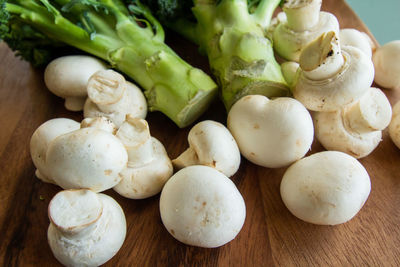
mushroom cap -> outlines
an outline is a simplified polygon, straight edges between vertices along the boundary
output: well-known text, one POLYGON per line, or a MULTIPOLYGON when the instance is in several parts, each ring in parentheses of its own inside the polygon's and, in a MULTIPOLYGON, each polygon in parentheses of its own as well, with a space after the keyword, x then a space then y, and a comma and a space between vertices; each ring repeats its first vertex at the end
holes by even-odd
POLYGON ((320 11, 319 23, 313 28, 306 31, 296 32, 289 28, 286 22, 282 16, 280 19, 281 23, 275 28, 273 35, 273 43, 275 51, 283 58, 290 61, 294 61, 298 62, 299 60, 302 49, 309 43, 325 32, 333 31, 339 34, 339 24, 336 17, 330 13, 320 11))
POLYGON ((32 160, 39 173, 39 178, 45 182, 52 182, 49 175, 47 168, 46 161, 46 153, 49 145, 55 138, 59 136, 79 129, 81 124, 73 120, 65 118, 57 118, 49 120, 42 124, 36 129, 31 138, 30 143, 30 152, 32 160))
POLYGON ((117 202, 109 196, 102 194, 96 194, 89 190, 82 189, 80 190, 70 190, 62 191, 55 196, 51 201, 49 207, 49 217, 51 222, 48 229, 48 241, 51 249, 55 257, 65 266, 98 266, 103 264, 113 257, 120 249, 125 239, 126 233, 126 221, 123 211, 117 202))
POLYGON ((303 157, 310 149, 313 139, 314 132, 312 119, 309 113, 303 105, 295 99, 283 97, 270 100, 267 97, 258 95, 250 95, 244 97, 234 104, 228 115, 228 127, 235 139, 243 156, 250 161, 258 165, 271 168, 276 168, 286 166, 303 157))
POLYGON ((345 60, 343 67, 338 73, 329 79, 323 80, 312 80, 306 77, 303 71, 299 70, 297 74, 297 78, 293 90, 293 95, 298 100, 308 109, 315 111, 321 111, 328 112, 340 109, 341 107, 359 99, 370 87, 373 81, 374 73, 374 67, 370 58, 369 58, 359 49, 349 46, 344 46, 342 49, 342 53, 345 60))
POLYGON ((400 101, 393 106, 393 110, 392 119, 389 125, 389 133, 390 137, 397 147, 400 149, 400 101))
POLYGON ((344 153, 335 151, 326 151, 311 155, 298 161, 288 168, 284 174, 280 188, 281 196, 284 203, 291 213, 300 219, 314 224, 329 225, 334 225, 343 223, 354 217, 359 211, 366 201, 369 195, 371 187, 370 179, 368 174, 364 167, 354 158, 344 153))
POLYGON ((233 240, 240 231, 245 220, 246 210, 244 201, 240 193, 232 181, 220 172, 212 168, 198 165, 200 166, 189 166, 179 171, 170 178, 163 188, 160 199, 160 210, 162 222, 170 234, 178 240, 186 244, 195 246, 211 248, 221 246, 233 240))
POLYGON ((85 97, 87 94, 86 86, 89 79, 94 73, 100 70, 106 69, 106 65, 99 59, 85 55, 74 55, 70 56, 65 56, 57 58, 50 62, 46 68, 44 74, 44 80, 47 87, 51 92, 58 96, 63 98, 70 97, 85 97))
POLYGON ((130 116, 144 119, 147 114, 147 103, 143 93, 137 86, 132 83, 127 81, 126 84, 126 89, 122 100, 120 104, 115 111, 110 113, 101 111, 99 107, 88 97, 86 101, 84 107, 84 118, 93 117, 106 117, 112 121, 119 127, 123 123, 125 119, 126 115, 130 114, 130 116))
POLYGON ((155 195, 159 193, 168 179, 172 176, 173 172, 172 164, 162 143, 155 138, 151 138, 153 149, 153 155, 154 157, 152 161, 141 166, 130 167, 128 162, 128 167, 120 172, 122 179, 113 189, 121 195, 128 198, 135 199, 144 199, 155 195))
POLYGON ((380 85, 384 87, 389 89, 393 89, 400 88, 400 40, 395 40, 397 41, 392 41, 378 48, 375 52, 372 57, 375 69, 375 82, 380 85))
POLYGON ((315 112, 313 118, 314 118, 315 134, 317 139, 325 149, 339 151, 346 153, 356 158, 362 158, 368 156, 378 145, 382 139, 382 133, 380 130, 362 133, 359 133, 349 130, 343 120, 342 111, 326 112, 315 112))
POLYGON ((99 192, 114 187, 121 179, 118 174, 125 168, 128 160, 127 152, 119 139, 112 134, 100 129, 90 127, 80 129, 63 135, 56 138, 49 146, 46 156, 48 169, 51 177, 58 185, 65 189, 73 189, 84 188, 99 192))
POLYGON ((368 35, 355 29, 349 28, 345 28, 347 29, 340 29, 339 35, 340 43, 343 46, 350 46, 355 47, 359 49, 363 52, 370 58, 372 57, 372 48, 371 43, 373 42, 369 39, 368 35))
POLYGON ((190 147, 189 149, 193 150, 194 155, 188 155, 195 160, 187 159, 184 153, 176 159, 172 161, 176 167, 181 168, 193 165, 205 165, 216 169, 229 177, 236 173, 239 168, 241 159, 240 152, 235 140, 227 128, 221 123, 209 120, 206 120, 198 123, 191 129, 188 136, 188 140, 190 147))

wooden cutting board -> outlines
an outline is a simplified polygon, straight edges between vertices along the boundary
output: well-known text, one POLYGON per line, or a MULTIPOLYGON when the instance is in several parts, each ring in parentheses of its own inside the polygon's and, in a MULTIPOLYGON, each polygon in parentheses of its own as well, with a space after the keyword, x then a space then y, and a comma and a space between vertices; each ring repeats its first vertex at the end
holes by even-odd
MULTIPOLYGON (((110 266, 302 266, 368 266, 400 266, 400 150, 396 148, 384 130, 383 140, 375 151, 368 157, 360 160, 370 174, 372 185, 372 191, 365 205, 356 217, 347 223, 336 226, 319 226, 306 223, 293 216, 285 207, 280 197, 279 190, 280 181, 286 168, 270 169, 255 166, 244 159, 238 172, 232 179, 244 197, 247 208, 247 216, 243 229, 235 240, 220 248, 208 249, 187 246, 175 240, 162 225, 158 208, 159 195, 146 200, 131 200, 123 198, 111 190, 104 192, 117 200, 125 211, 128 229, 126 241, 116 256, 105 265, 110 266)), ((26 63, 14 57, 5 44, 0 44, 0 198, 0 266, 55 266, 60 265, 53 256, 47 243, 47 229, 48 225, 47 208, 50 200, 61 188, 41 182, 34 175, 35 169, 29 155, 29 141, 32 134, 39 125, 52 118, 65 117, 81 120, 82 114, 69 112, 64 109, 62 100, 49 93, 43 82, 43 70, 33 69, 26 63)), ((161 113, 151 113, 148 118, 152 134, 164 144, 171 158, 180 154, 187 146, 186 138, 189 129, 179 129, 161 113)), ((324 0, 323 9, 334 13, 339 19, 341 28, 352 27, 370 33, 366 27, 343 0, 324 0)), ((173 35, 167 42, 193 65, 208 70, 206 58, 200 57, 195 47, 173 35)), ((201 119, 213 119, 225 123, 226 114, 220 103, 216 102, 201 119)), ((393 105, 400 98, 400 92, 384 90, 393 105)), ((323 149, 315 141, 310 154, 323 149)))

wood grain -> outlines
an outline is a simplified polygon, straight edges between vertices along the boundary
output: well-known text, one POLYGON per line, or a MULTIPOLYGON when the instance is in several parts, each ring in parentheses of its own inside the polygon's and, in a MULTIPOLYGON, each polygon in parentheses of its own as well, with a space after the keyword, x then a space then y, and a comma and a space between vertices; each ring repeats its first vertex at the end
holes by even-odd
MULTIPOLYGON (((269 169, 256 166, 243 159, 240 169, 232 178, 245 199, 247 210, 247 216, 243 229, 234 241, 220 248, 206 249, 187 246, 177 241, 166 231, 161 222, 158 207, 159 196, 137 201, 125 199, 111 190, 104 192, 117 200, 123 208, 127 218, 128 234, 125 242, 119 253, 105 266, 388 266, 400 266, 400 176, 400 150, 396 148, 384 130, 383 140, 375 151, 365 159, 360 160, 370 174, 372 185, 370 197, 358 215, 349 222, 338 226, 318 226, 306 223, 294 217, 285 207, 280 197, 279 190, 280 181, 286 168, 269 169)), ((61 189, 56 186, 43 183, 34 176, 34 168, 29 153, 29 140, 35 129, 42 123, 51 118, 66 117, 81 120, 82 114, 65 111, 63 101, 48 92, 43 83, 43 70, 36 70, 15 57, 4 44, 0 44, 0 75, 0 168, 1 172, 0 201, 0 266, 59 266, 47 243, 46 233, 49 222, 47 215, 47 207, 51 198, 61 189)), ((153 113, 148 116, 152 134, 164 143, 171 159, 180 154, 187 146, 186 137, 189 129, 180 130, 162 114, 153 113)), ((322 8, 337 15, 342 28, 351 27, 370 32, 344 1, 325 0, 322 8)), ((206 58, 198 56, 196 47, 174 36, 167 40, 187 61, 208 71, 206 58)), ((226 114, 220 103, 216 102, 201 119, 214 119, 225 123, 226 114)), ((392 104, 400 99, 399 91, 385 91, 392 104)), ((323 149, 315 141, 310 154, 323 149)))

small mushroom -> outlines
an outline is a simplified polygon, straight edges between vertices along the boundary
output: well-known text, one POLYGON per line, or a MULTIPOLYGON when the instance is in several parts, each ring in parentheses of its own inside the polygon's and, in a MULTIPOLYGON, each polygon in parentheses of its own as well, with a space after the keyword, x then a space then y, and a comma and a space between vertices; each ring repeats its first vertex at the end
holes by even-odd
POLYGON ((345 29, 341 29, 339 33, 340 40, 340 44, 343 46, 352 46, 357 48, 364 52, 371 59, 373 50, 376 48, 370 37, 365 33, 357 30, 355 29, 347 28, 345 29))
POLYGON ((389 133, 390 137, 397 147, 400 149, 400 101, 393 106, 393 116, 391 121, 389 125, 389 133))
POLYGON ((89 190, 81 189, 79 190, 67 190, 57 193, 50 202, 48 210, 49 214, 50 224, 48 230, 48 241, 51 249, 56 259, 66 266, 98 266, 103 264, 113 257, 120 249, 125 239, 126 233, 126 221, 123 211, 117 202, 109 196, 102 194, 97 194, 89 190))
POLYGON ((374 75, 374 69, 372 61, 359 49, 349 46, 345 46, 341 49, 337 38, 335 32, 329 32, 322 35, 311 43, 302 51, 300 59, 300 69, 297 74, 296 80, 292 90, 294 97, 309 109, 315 111, 321 111, 328 112, 337 110, 359 99, 370 87, 372 83, 374 75))
POLYGON ((44 80, 47 87, 54 94, 65 99, 65 108, 72 111, 82 111, 87 95, 87 91, 86 87, 89 79, 95 72, 106 69, 106 65, 98 59, 90 56, 82 55, 74 55, 72 56, 68 56, 60 57, 50 62, 46 68, 44 74, 44 80))
POLYGON ((298 101, 294 99, 285 97, 278 98, 271 100, 264 96, 258 95, 250 95, 240 99, 231 109, 228 115, 228 127, 235 139, 243 156, 250 161, 258 165, 271 168, 276 168, 286 166, 303 157, 310 149, 313 139, 314 132, 312 119, 306 108, 298 101))
POLYGON ((364 167, 354 158, 344 153, 335 151, 324 151, 304 158, 296 162, 287 169, 283 176, 280 187, 281 196, 284 203, 291 213, 300 219, 310 223, 324 225, 334 225, 346 222, 354 217, 362 207, 366 201, 369 195, 371 187, 370 179, 368 174, 364 167))
POLYGON ((46 163, 49 175, 55 183, 65 189, 74 189, 83 188, 90 189, 96 192, 103 191, 113 187, 120 182, 121 178, 119 174, 127 165, 128 157, 127 152, 123 144, 113 133, 115 126, 108 120, 104 118, 96 118, 89 121, 84 121, 81 126, 83 128, 59 136, 50 143, 46 155, 46 163))
POLYGON ((74 131, 80 129, 80 124, 74 120, 63 118, 50 119, 52 120, 47 121, 38 127, 33 134, 30 141, 30 152, 32 160, 34 164, 37 169, 35 173, 38 178, 44 182, 55 183, 51 178, 47 169, 46 158, 46 153, 50 142, 60 135, 74 131))
POLYGON ((222 173, 213 168, 198 165, 200 166, 189 166, 179 171, 170 178, 163 188, 160 199, 160 211, 162 222, 170 234, 179 241, 189 245, 208 248, 219 247, 233 240, 240 231, 243 225, 246 214, 245 204, 243 198, 232 181, 222 173))
POLYGON ((179 157, 172 161, 175 167, 178 169, 193 165, 205 165, 216 169, 229 177, 236 173, 240 165, 240 152, 235 140, 227 128, 220 123, 211 120, 207 120, 198 123, 191 129, 188 136, 189 148, 180 155, 179 157))
POLYGON ((100 70, 90 77, 87 87, 88 96, 84 108, 84 117, 108 117, 118 128, 123 122, 127 114, 129 114, 134 117, 145 118, 147 114, 147 105, 146 100, 142 92, 138 87, 131 83, 126 81, 122 75, 110 69, 108 70, 100 70))
POLYGON ((378 145, 381 140, 382 134, 382 130, 386 128, 390 122, 392 114, 391 105, 383 92, 376 88, 370 88, 358 101, 346 106, 339 110, 334 112, 318 112, 314 113, 314 118, 315 134, 320 143, 328 150, 342 151, 356 158, 361 158, 370 154, 378 145))
POLYGON ((173 170, 171 162, 162 143, 155 138, 150 136, 149 127, 145 120, 128 115, 118 130, 116 135, 124 145, 128 153, 128 161, 127 168, 123 169, 119 175, 122 179, 113 189, 124 197, 134 199, 141 199, 150 197, 159 193, 166 182, 173 175, 173 170))
POLYGON ((302 49, 309 43, 325 32, 333 31, 339 34, 339 24, 335 16, 330 13, 320 11, 322 0, 307 0, 303 1, 293 0, 286 0, 283 5, 283 10, 286 15, 286 19, 280 14, 278 21, 280 22, 275 28, 273 34, 273 42, 275 51, 284 59, 298 62, 302 49))
POLYGON ((397 41, 392 41, 378 48, 373 55, 373 61, 375 69, 375 82, 381 86, 390 89, 400 89, 400 40, 395 40, 397 41))

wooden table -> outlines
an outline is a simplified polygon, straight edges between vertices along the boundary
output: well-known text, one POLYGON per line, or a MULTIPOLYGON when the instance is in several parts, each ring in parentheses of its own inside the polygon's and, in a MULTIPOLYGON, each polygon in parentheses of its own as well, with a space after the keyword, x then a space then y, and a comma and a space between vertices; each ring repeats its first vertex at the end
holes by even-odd
MULTIPOLYGON (((161 222, 158 207, 159 196, 137 201, 123 198, 111 190, 105 192, 117 200, 125 211, 128 230, 126 241, 117 255, 105 265, 110 266, 297 266, 400 266, 400 150, 396 148, 384 130, 383 140, 375 151, 368 157, 360 160, 370 174, 372 185, 372 191, 365 205, 356 217, 349 222, 336 226, 319 226, 306 223, 293 216, 285 207, 280 197, 279 190, 280 181, 285 169, 269 169, 256 166, 243 159, 240 169, 232 178, 245 199, 247 210, 247 216, 243 229, 235 240, 224 246, 212 250, 187 246, 177 241, 166 231, 161 222)), ((61 188, 41 182, 34 175, 35 169, 29 155, 29 141, 32 134, 39 125, 52 118, 65 117, 81 120, 81 114, 69 112, 64 109, 62 100, 49 93, 43 82, 43 71, 32 69, 28 64, 17 59, 4 44, 0 44, 0 180, 0 266, 54 266, 59 264, 53 256, 47 243, 46 233, 48 225, 47 208, 50 200, 61 188)), ((152 134, 164 143, 171 159, 180 154, 187 146, 186 137, 189 129, 181 130, 159 112, 148 115, 152 134)), ((338 17, 342 28, 352 27, 369 32, 364 25, 342 0, 325 0, 323 9, 331 11, 338 17)), ((187 42, 170 40, 170 44, 187 60, 194 65, 207 69, 207 60, 197 55, 195 46, 186 49, 187 42)), ((201 119, 213 119, 225 122, 226 114, 218 101, 201 119)), ((399 92, 385 90, 392 104, 400 98, 399 92)), ((318 143, 314 142, 311 154, 323 149, 318 143)))

